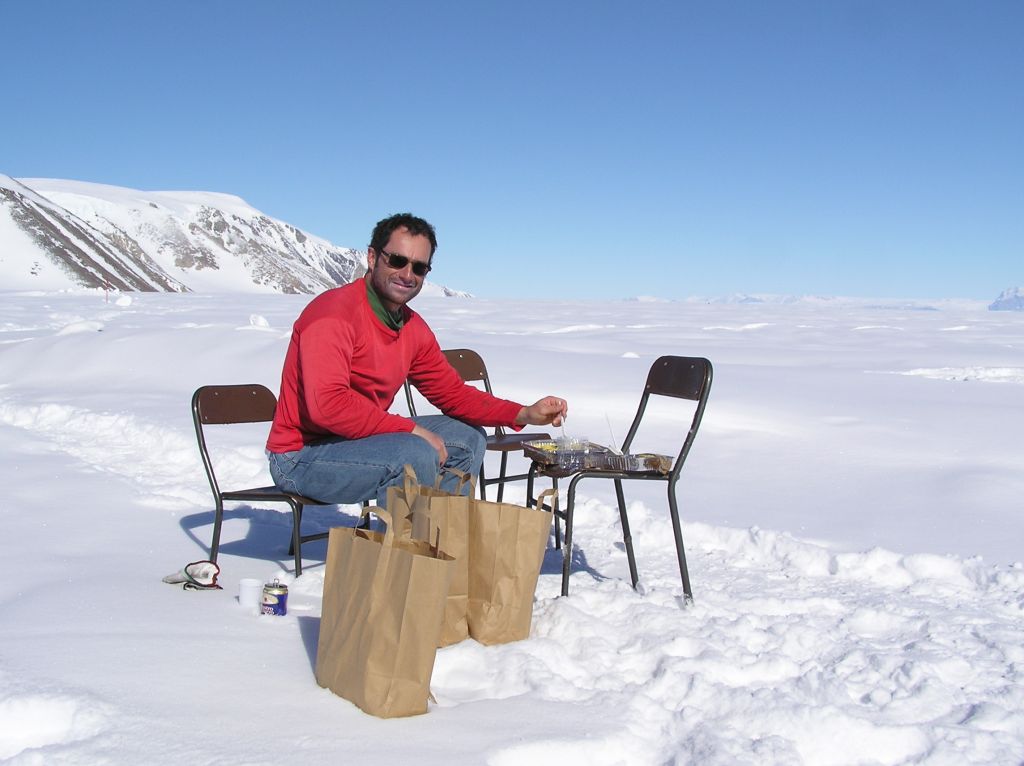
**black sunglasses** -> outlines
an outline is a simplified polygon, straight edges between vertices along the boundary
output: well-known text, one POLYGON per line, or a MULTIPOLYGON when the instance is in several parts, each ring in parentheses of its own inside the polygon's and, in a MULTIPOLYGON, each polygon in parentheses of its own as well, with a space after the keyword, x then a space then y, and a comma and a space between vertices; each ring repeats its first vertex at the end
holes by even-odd
POLYGON ((413 274, 419 277, 424 277, 432 268, 429 263, 417 261, 413 261, 405 256, 391 253, 381 250, 378 254, 383 257, 390 268, 397 270, 401 270, 405 268, 407 264, 411 264, 413 274))

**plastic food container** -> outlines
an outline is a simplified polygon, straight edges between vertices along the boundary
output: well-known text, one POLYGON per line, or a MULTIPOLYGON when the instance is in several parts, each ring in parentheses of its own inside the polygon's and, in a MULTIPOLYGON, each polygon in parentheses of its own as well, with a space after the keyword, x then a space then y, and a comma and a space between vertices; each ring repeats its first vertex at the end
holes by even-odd
POLYGON ((535 462, 543 473, 552 476, 565 476, 584 470, 635 471, 653 471, 666 474, 672 469, 672 457, 647 453, 619 455, 603 445, 579 439, 549 439, 523 442, 524 455, 535 462))

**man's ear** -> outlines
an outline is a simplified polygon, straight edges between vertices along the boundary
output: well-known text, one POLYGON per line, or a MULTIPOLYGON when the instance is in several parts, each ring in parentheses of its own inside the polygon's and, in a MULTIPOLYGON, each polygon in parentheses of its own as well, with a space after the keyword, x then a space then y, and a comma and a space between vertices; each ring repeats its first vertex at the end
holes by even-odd
POLYGON ((368 270, 372 270, 374 267, 377 255, 376 251, 371 247, 368 248, 367 256, 368 270))

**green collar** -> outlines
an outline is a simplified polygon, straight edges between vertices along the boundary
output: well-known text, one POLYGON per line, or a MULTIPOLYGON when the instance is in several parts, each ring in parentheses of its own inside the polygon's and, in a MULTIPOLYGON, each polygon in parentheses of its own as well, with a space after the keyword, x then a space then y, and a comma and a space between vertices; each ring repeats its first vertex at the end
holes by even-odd
POLYGON ((400 307, 396 312, 391 312, 383 306, 380 298, 373 288, 370 280, 365 280, 369 303, 376 316, 389 328, 396 331, 402 328, 405 320, 404 313, 400 307))

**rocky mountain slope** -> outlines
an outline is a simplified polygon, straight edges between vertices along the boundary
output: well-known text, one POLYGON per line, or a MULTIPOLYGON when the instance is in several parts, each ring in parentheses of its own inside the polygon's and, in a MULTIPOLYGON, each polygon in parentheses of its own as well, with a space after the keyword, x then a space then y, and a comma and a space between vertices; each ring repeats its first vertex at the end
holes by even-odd
POLYGON ((14 179, 0 174, 0 289, 57 289, 92 287, 131 291, 217 291, 313 293, 351 281, 366 272, 365 252, 343 248, 265 215, 236 196, 201 192, 149 192, 92 183, 49 179, 14 179))

